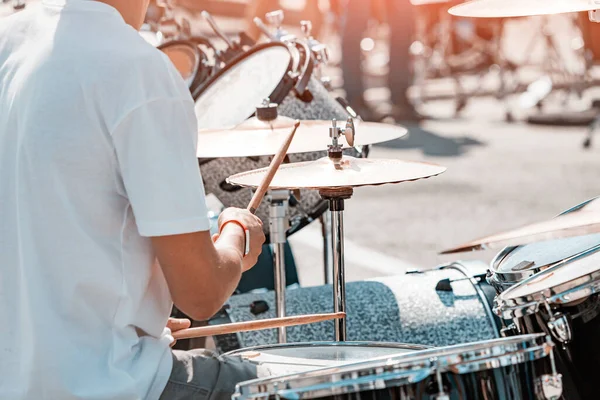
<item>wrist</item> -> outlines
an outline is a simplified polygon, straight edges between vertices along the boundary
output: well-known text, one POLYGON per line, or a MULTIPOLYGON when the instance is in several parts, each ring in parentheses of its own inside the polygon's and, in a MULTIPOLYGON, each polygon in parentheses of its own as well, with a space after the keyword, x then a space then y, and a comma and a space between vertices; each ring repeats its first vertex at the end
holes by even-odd
POLYGON ((223 223, 220 227, 220 234, 222 235, 225 231, 234 233, 238 236, 241 236, 242 241, 241 252, 244 258, 249 252, 250 240, 250 236, 249 229, 241 222, 237 220, 228 220, 223 223))

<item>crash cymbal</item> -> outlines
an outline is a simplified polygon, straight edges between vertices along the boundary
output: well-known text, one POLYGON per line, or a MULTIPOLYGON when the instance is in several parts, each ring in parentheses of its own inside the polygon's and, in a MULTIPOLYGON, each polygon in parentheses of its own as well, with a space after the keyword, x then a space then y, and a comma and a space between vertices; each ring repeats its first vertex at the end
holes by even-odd
MULTIPOLYGON (((366 159, 343 156, 339 164, 334 163, 328 156, 314 161, 286 164, 282 165, 275 175, 270 185, 270 189, 321 189, 355 187, 370 185, 377 185, 417 180, 439 175, 447 169, 442 166, 421 162, 415 162, 386 159, 366 159)), ((227 183, 248 187, 257 187, 268 170, 265 168, 233 175, 227 179, 227 183)))
MULTIPOLYGON (((232 128, 226 129, 203 129, 199 131, 197 155, 198 158, 243 157, 271 155, 275 154, 289 133, 294 123, 290 118, 280 116, 272 121, 261 121, 253 117, 232 128)), ((287 153, 300 153, 326 150, 331 141, 329 132, 332 122, 327 120, 310 120, 302 121, 287 153)), ((395 125, 360 121, 354 119, 355 131, 355 141, 354 146, 359 146, 388 141, 404 136, 407 132, 406 128, 395 125)), ((338 124, 343 125, 346 121, 338 121, 338 124)), ((346 143, 345 148, 352 147, 346 143)))
POLYGON ((523 17, 530 16, 580 12, 600 9, 600 2, 597 0, 473 0, 453 7, 449 9, 449 13, 456 16, 467 17, 494 18, 523 17))
POLYGON ((442 252, 439 254, 449 254, 462 252, 523 245, 535 242, 579 236, 591 234, 600 233, 600 210, 596 209, 582 209, 582 210, 560 215, 550 220, 540 222, 524 226, 520 228, 481 238, 442 252))

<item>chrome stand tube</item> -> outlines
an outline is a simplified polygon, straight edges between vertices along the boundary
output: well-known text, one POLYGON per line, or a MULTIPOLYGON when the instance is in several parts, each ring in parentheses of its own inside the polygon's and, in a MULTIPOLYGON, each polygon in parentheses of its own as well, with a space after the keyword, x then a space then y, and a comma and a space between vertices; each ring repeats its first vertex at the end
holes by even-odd
MULTIPOLYGON (((286 233, 289 228, 289 221, 286 214, 287 207, 290 194, 288 190, 278 190, 274 191, 270 191, 266 197, 269 203, 269 219, 270 241, 272 245, 274 254, 274 282, 276 309, 277 318, 286 316, 286 303, 285 298, 286 280, 285 253, 286 233)), ((286 328, 280 327, 278 330, 278 339, 279 343, 286 343, 286 328)))
MULTIPOLYGON (((286 317, 286 310, 285 291, 286 285, 285 262, 285 243, 277 243, 273 245, 274 251, 274 264, 275 296, 277 317, 286 317)), ((286 327, 278 327, 278 343, 286 343, 286 327)))
MULTIPOLYGON (((353 189, 349 187, 340 188, 322 189, 319 192, 322 198, 328 200, 331 219, 330 229, 331 233, 333 269, 333 298, 334 312, 346 312, 345 270, 344 257, 344 229, 343 222, 344 200, 350 198, 353 193, 353 189)), ((339 319, 335 320, 335 341, 347 341, 346 317, 339 319)))
MULTIPOLYGON (((332 221, 331 226, 333 249, 333 272, 334 280, 333 284, 334 308, 334 312, 346 312, 345 277, 344 252, 343 223, 343 211, 337 211, 331 210, 332 221)), ((335 321, 335 341, 346 341, 346 318, 341 318, 335 321)), ((331 200, 341 202, 343 210, 343 200, 331 200)))
POLYGON ((323 260, 324 284, 331 284, 333 276, 333 263, 332 254, 331 250, 333 246, 332 244, 331 231, 331 216, 328 211, 319 217, 321 225, 323 244, 323 260))

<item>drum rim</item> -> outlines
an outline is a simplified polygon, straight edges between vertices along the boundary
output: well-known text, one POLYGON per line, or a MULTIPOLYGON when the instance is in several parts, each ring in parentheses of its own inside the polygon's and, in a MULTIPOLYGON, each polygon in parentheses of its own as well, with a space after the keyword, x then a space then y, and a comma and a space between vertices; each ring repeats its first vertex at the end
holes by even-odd
POLYGON ((545 305, 562 305, 586 298, 592 295, 600 292, 600 267, 596 270, 592 272, 574 277, 554 286, 544 286, 539 290, 520 296, 510 297, 516 289, 528 284, 546 275, 553 274, 557 269, 565 267, 570 264, 597 252, 600 251, 600 244, 587 250, 559 262, 548 268, 543 270, 516 284, 507 289, 496 297, 494 311, 497 315, 503 318, 509 319, 521 317, 532 314, 537 313, 539 309, 545 305))
MULTIPOLYGON (((256 45, 247 50, 233 58, 220 69, 211 76, 201 85, 196 88, 192 94, 194 101, 196 101, 211 86, 237 64, 259 52, 265 49, 273 47, 282 47, 289 53, 290 58, 286 72, 281 78, 280 83, 285 77, 285 75, 291 71, 293 66, 293 56, 286 44, 279 42, 269 42, 256 45)), ((277 85, 274 89, 273 90, 277 89, 277 85)))
MULTIPOLYGON (((192 74, 192 76, 184 80, 188 86, 192 85, 196 79, 200 71, 200 67, 202 60, 202 52, 195 43, 189 40, 177 39, 179 40, 173 40, 161 43, 156 49, 163 51, 164 48, 174 46, 185 46, 191 48, 194 54, 195 69, 192 74)), ((166 53, 164 54, 168 57, 166 53)))
POLYGON ((351 364, 316 369, 311 371, 286 375, 252 380, 238 384, 232 399, 244 399, 267 398, 276 393, 282 397, 299 399, 353 393, 365 390, 374 390, 402 386, 408 383, 415 383, 434 375, 436 371, 463 374, 534 361, 549 355, 554 345, 549 336, 542 334, 528 334, 418 351, 392 357, 384 356, 351 364))
MULTIPOLYGON (((515 250, 528 246, 529 244, 504 247, 492 260, 489 268, 491 275, 488 279, 494 286, 498 285, 503 286, 517 284, 534 275, 544 269, 552 267, 570 258, 569 257, 546 265, 539 265, 520 271, 501 271, 499 268, 503 261, 515 250)), ((560 213, 557 216, 563 215, 580 210, 596 199, 600 199, 600 195, 584 201, 560 213)), ((580 254, 573 254, 571 257, 580 254)))

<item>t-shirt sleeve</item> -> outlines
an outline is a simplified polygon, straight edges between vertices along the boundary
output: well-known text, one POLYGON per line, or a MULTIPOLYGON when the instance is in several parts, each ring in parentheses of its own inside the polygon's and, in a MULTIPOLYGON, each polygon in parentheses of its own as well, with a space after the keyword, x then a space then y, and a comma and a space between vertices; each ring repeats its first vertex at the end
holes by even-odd
POLYGON ((140 235, 149 237, 188 233, 209 230, 210 224, 208 219, 203 182, 196 156, 197 134, 197 124, 192 99, 169 98, 152 100, 128 112, 111 132, 125 194, 130 201, 140 235))

